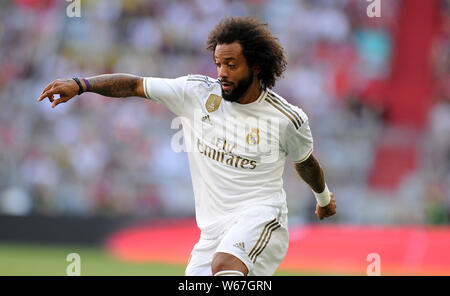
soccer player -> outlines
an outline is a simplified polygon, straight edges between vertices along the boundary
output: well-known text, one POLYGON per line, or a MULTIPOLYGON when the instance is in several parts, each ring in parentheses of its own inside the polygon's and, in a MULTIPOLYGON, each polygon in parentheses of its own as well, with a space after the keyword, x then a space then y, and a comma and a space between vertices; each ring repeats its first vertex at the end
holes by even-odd
POLYGON ((276 81, 284 71, 287 63, 283 49, 264 23, 249 17, 229 17, 221 20, 209 34, 206 48, 211 52, 217 68, 218 80, 202 75, 189 75, 173 79, 168 79, 120 74, 99 75, 87 78, 58 79, 49 84, 43 91, 38 101, 48 98, 54 107, 84 92, 92 92, 110 97, 142 97, 165 106, 181 119, 188 156, 195 199, 196 220, 201 232, 199 242, 193 247, 185 275, 273 275, 288 250, 288 229, 286 196, 283 186, 282 175, 288 154, 293 161, 296 171, 311 188, 317 200, 315 213, 320 220, 336 213, 335 199, 325 183, 323 171, 313 154, 313 142, 307 115, 298 107, 291 104, 272 90, 276 81), (57 94, 61 96, 57 99, 53 98, 57 94))

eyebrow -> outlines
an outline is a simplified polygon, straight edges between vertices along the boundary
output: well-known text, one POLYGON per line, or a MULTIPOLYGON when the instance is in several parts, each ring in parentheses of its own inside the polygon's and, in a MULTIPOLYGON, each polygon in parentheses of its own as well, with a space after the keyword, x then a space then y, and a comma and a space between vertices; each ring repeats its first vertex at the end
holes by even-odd
MULTIPOLYGON (((232 57, 231 57, 224 58, 225 61, 236 60, 236 58, 232 57)), ((217 60, 218 59, 217 56, 214 56, 214 59, 217 60)))

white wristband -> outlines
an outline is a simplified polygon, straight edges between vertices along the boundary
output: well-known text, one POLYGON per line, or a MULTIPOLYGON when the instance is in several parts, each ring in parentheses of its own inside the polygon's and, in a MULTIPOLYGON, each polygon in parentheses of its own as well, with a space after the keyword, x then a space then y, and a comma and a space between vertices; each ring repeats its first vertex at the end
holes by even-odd
POLYGON ((327 184, 325 184, 325 188, 323 192, 321 193, 317 193, 313 191, 314 194, 318 204, 319 204, 320 207, 324 207, 329 204, 331 199, 329 190, 327 184))

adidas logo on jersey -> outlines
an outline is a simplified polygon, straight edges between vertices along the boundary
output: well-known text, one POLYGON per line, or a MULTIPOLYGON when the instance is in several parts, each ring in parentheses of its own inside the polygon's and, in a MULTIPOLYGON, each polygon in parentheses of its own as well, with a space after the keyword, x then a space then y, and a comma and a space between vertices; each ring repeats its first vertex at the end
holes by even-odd
POLYGON ((210 119, 209 115, 205 115, 207 116, 203 116, 201 120, 203 121, 201 122, 206 122, 210 123, 210 119))
POLYGON ((235 243, 233 246, 238 248, 245 252, 245 246, 244 242, 237 242, 239 243, 235 243))

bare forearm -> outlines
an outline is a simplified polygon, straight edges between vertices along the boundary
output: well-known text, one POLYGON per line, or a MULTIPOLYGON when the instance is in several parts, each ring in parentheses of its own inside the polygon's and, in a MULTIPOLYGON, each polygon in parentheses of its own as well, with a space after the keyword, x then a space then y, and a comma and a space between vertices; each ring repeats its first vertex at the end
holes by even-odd
POLYGON ((327 185, 325 184, 323 171, 318 162, 311 153, 309 158, 305 161, 301 163, 295 163, 295 168, 298 173, 305 182, 309 184, 314 193, 317 203, 315 212, 318 218, 321 220, 327 217, 333 216, 336 212, 336 202, 334 198, 334 194, 330 192, 327 185))
MULTIPOLYGON (((106 74, 102 75, 94 76, 87 78, 90 85, 90 92, 97 93, 104 96, 113 97, 127 97, 134 96, 145 97, 142 85, 143 78, 138 76, 127 74, 106 74)), ((85 90, 87 85, 84 85, 85 90)))
POLYGON ((312 154, 308 159, 301 163, 295 163, 294 165, 296 170, 299 175, 311 188, 314 192, 319 193, 323 192, 325 188, 325 184, 323 171, 318 162, 312 154))

